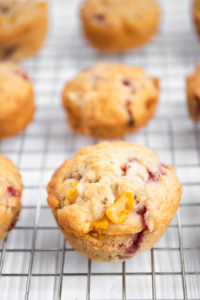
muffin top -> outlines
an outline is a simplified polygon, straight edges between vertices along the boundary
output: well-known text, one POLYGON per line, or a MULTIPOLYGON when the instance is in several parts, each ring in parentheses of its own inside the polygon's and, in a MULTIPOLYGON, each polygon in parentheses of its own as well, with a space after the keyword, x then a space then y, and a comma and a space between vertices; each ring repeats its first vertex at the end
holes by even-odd
POLYGON ((5 119, 12 114, 16 113, 16 110, 23 109, 23 105, 28 99, 28 97, 33 97, 33 89, 32 84, 28 77, 26 73, 22 68, 15 64, 10 62, 0 62, 0 96, 1 94, 0 101, 0 121, 5 119))
POLYGON ((156 18, 160 12, 159 4, 154 0, 92 0, 86 0, 83 4, 81 8, 81 12, 84 17, 94 23, 94 25, 109 28, 111 25, 113 28, 119 29, 123 28, 133 34, 135 29, 137 31, 141 24, 143 26, 145 23, 150 25, 154 22, 154 18, 158 19, 156 18))
POLYGON ((126 124, 131 126, 140 124, 142 118, 145 110, 149 110, 152 104, 156 104, 159 93, 159 86, 158 79, 147 75, 143 69, 139 67, 128 66, 115 63, 99 62, 92 67, 83 71, 75 78, 66 84, 63 94, 63 105, 67 107, 75 107, 81 112, 80 127, 81 121, 84 125, 87 120, 87 126, 98 123, 100 125, 113 125, 118 124, 118 126, 126 124))
POLYGON ((181 188, 173 168, 165 165, 160 162, 157 155, 151 150, 146 147, 126 142, 103 142, 94 146, 86 147, 76 153, 74 157, 66 161, 54 174, 51 181, 48 186, 48 203, 57 215, 59 222, 63 228, 71 232, 81 234, 85 234, 93 230, 108 235, 117 235, 141 232, 144 228, 153 231, 156 226, 170 221, 177 208, 180 200, 181 188))
POLYGON ((47 3, 43 1, 31 0, 0 0, 0 41, 8 38, 14 34, 19 35, 22 31, 31 29, 33 25, 44 18, 44 12, 47 8, 47 3))
POLYGON ((0 225, 7 222, 11 217, 13 213, 14 214, 16 206, 20 204, 20 200, 22 192, 23 186, 21 178, 19 173, 17 169, 11 161, 7 158, 0 154, 0 208, 0 225))

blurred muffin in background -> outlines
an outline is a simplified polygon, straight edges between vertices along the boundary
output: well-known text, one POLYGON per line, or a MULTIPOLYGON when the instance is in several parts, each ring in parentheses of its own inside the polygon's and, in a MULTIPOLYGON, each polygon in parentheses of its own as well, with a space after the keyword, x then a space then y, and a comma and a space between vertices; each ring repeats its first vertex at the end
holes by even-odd
POLYGON ((69 122, 73 130, 77 133, 91 136, 97 138, 118 138, 134 132, 145 126, 154 114, 158 103, 159 93, 159 80, 155 77, 149 76, 142 67, 130 66, 117 63, 99 62, 87 69, 82 71, 77 77, 66 83, 63 93, 63 106, 67 113, 69 122))
POLYGON ((33 0, 0 0, 0 60, 19 60, 33 55, 37 53, 42 46, 47 33, 48 25, 48 6, 46 2, 33 0))
POLYGON ((196 68, 194 73, 190 74, 186 79, 186 84, 187 102, 188 110, 191 117, 192 118, 196 121, 200 122, 200 64, 197 64, 196 68))
POLYGON ((21 208, 21 199, 23 187, 23 183, 22 182, 21 177, 17 169, 11 160, 0 154, 0 242, 5 238, 9 231, 10 231, 14 228, 16 223, 18 219, 21 208))
POLYGON ((86 0, 83 4, 80 11, 84 32, 89 42, 95 47, 106 52, 119 52, 144 45, 148 42, 156 32, 159 26, 161 13, 159 3, 155 0, 86 0))
POLYGON ((193 2, 192 13, 196 29, 196 30, 199 36, 200 34, 200 1, 198 0, 194 0, 193 2))
POLYGON ((34 100, 34 94, 32 82, 31 82, 26 73, 22 68, 15 64, 10 62, 1 62, 0 65, 0 140, 7 137, 15 135, 19 133, 32 121, 34 114, 35 109, 34 100))

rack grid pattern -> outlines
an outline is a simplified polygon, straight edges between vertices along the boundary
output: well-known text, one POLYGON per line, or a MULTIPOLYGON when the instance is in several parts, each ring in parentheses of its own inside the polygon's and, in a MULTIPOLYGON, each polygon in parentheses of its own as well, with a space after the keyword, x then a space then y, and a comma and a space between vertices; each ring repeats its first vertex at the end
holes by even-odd
POLYGON ((163 11, 163 18, 160 31, 153 43, 142 49, 121 55, 110 55, 100 54, 88 46, 82 36, 78 19, 79 0, 51 0, 50 5, 51 21, 48 41, 41 53, 35 58, 26 60, 23 65, 34 81, 37 106, 35 121, 31 125, 21 136, 0 142, 0 151, 11 158, 20 169, 24 183, 23 207, 18 225, 0 245, 0 300, 68 300, 96 300, 185 299, 200 299, 200 164, 200 127, 188 117, 185 102, 185 78, 194 68, 200 57, 200 43, 196 37, 190 15, 191 0, 160 1, 163 11), (80 70, 96 62, 98 60, 107 60, 144 66, 147 71, 159 77, 161 81, 161 95, 159 108, 156 116, 147 127, 137 134, 128 136, 126 140, 143 144, 152 148, 158 153, 162 161, 173 165, 184 188, 184 192, 179 210, 167 232, 151 251, 141 254, 125 263, 109 264, 100 264, 86 260, 81 254, 75 252, 64 240, 46 203, 46 185, 55 169, 67 158, 84 145, 93 144, 98 140, 73 135, 68 126, 59 100, 64 83, 80 70))

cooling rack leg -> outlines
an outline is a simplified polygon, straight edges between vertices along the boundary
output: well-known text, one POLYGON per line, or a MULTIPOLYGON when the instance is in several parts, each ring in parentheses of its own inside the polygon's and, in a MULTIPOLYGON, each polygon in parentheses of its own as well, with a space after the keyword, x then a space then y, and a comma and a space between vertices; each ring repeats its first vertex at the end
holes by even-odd
POLYGON ((29 265, 28 270, 28 275, 26 285, 25 296, 25 300, 27 300, 29 299, 30 287, 32 275, 33 264, 35 249, 36 238, 37 234, 37 230, 39 222, 40 213, 41 203, 41 199, 43 184, 43 176, 45 164, 45 157, 48 147, 48 143, 49 131, 47 131, 44 137, 44 147, 42 151, 42 161, 41 165, 40 182, 39 180, 40 184, 38 190, 38 199, 36 207, 35 217, 34 224, 34 229, 32 243, 32 249, 31 249, 29 265))
POLYGON ((63 275, 64 266, 65 258, 65 249, 66 251, 65 245, 66 243, 64 237, 63 239, 62 255, 62 256, 60 264, 60 273, 59 278, 58 291, 56 299, 59 300, 61 300, 62 296, 62 291, 63 275))
POLYGON ((90 283, 91 275, 91 260, 88 260, 88 267, 87 282, 87 287, 86 296, 86 300, 90 300, 90 288, 92 287, 90 285, 91 281, 90 283))
POLYGON ((6 251, 6 248, 7 238, 3 241, 2 254, 1 252, 0 263, 0 273, 1 275, 2 271, 5 255, 6 251))
POLYGON ((185 266, 184 261, 183 246, 182 239, 181 226, 180 215, 180 211, 179 209, 177 214, 178 222, 178 232, 179 240, 180 252, 180 256, 181 268, 182 278, 183 290, 184 300, 185 300, 189 299, 187 297, 187 288, 185 276, 185 266))
POLYGON ((122 273, 123 271, 122 278, 122 299, 125 300, 126 300, 126 264, 124 261, 122 264, 122 273))
MULTIPOLYGON (((182 282, 183 290, 184 300, 187 300, 187 290, 185 276, 185 267, 184 260, 183 245, 182 240, 181 227, 180 214, 180 210, 179 208, 177 213, 178 227, 179 244, 180 256, 181 270, 182 276, 182 282)), ((169 131, 171 150, 172 158, 172 162, 173 166, 175 165, 175 161, 174 152, 175 154, 174 148, 173 131, 172 125, 169 119, 169 131)))
POLYGON ((151 260, 152 276, 152 299, 155 300, 156 298, 156 289, 155 274, 155 270, 154 255, 154 249, 151 249, 151 260))

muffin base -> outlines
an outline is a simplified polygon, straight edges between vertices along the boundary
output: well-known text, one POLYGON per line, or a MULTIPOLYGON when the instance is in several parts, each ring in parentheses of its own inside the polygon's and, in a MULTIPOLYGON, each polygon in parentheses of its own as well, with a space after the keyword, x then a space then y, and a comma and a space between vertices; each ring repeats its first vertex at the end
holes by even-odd
POLYGON ((111 30, 107 29, 103 30, 95 27, 88 22, 88 20, 84 19, 83 20, 84 34, 87 40, 90 44, 92 46, 98 50, 109 53, 117 53, 130 51, 132 49, 141 47, 149 43, 153 38, 157 31, 160 21, 159 17, 155 22, 154 26, 153 26, 144 32, 140 32, 133 37, 133 33, 130 32, 128 35, 125 31, 119 32, 118 28, 115 30, 111 30))
POLYGON ((19 204, 20 205, 14 208, 15 211, 13 217, 10 216, 7 221, 7 222, 2 225, 4 226, 0 226, 0 243, 15 226, 19 218, 20 213, 21 209, 21 205, 19 204))
POLYGON ((187 105, 189 113, 189 114, 193 120, 200 122, 200 98, 194 95, 195 96, 188 96, 187 101, 187 105))
POLYGON ((132 234, 114 236, 110 236, 96 235, 95 239, 89 234, 82 236, 71 233, 67 231, 62 228, 58 225, 64 235, 66 240, 76 251, 80 252, 85 255, 89 259, 94 260, 98 262, 121 262, 131 258, 136 255, 143 251, 150 250, 154 245, 162 236, 166 230, 169 224, 163 225, 152 232, 145 229, 138 233, 132 234))
POLYGON ((100 122, 94 118, 88 122, 84 124, 81 121, 81 116, 78 111, 77 107, 70 105, 70 100, 69 102, 66 98, 63 105, 65 110, 66 110, 67 118, 71 127, 75 133, 90 136, 96 138, 103 138, 107 139, 114 138, 119 138, 131 133, 137 132, 141 128, 146 126, 146 125, 151 119, 155 114, 158 102, 158 97, 152 100, 151 105, 148 106, 146 110, 135 123, 134 120, 130 120, 130 122, 124 123, 121 124, 118 119, 119 124, 109 124, 109 119, 107 124, 105 124, 105 120, 100 122))
POLYGON ((0 118, 0 139, 9 138, 7 137, 13 136, 18 134, 25 129, 28 124, 33 120, 35 109, 33 97, 29 100, 22 106, 24 107, 19 107, 18 111, 11 114, 5 119, 1 120, 0 118))

